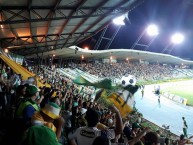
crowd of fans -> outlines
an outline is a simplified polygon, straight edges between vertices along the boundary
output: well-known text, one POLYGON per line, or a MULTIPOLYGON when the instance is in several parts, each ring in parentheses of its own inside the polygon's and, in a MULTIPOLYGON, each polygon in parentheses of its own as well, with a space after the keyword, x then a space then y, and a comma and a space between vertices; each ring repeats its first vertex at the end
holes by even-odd
MULTIPOLYGON (((38 145, 55 145, 59 144, 80 145, 108 145, 112 144, 117 145, 125 145, 123 144, 136 145, 140 144, 149 145, 164 144, 169 145, 169 138, 165 137, 164 138, 160 132, 153 132, 150 128, 146 128, 141 125, 142 120, 142 116, 133 117, 130 115, 123 119, 122 119, 119 111, 115 106, 107 107, 92 100, 92 96, 96 89, 92 87, 81 87, 73 83, 72 80, 58 73, 54 74, 41 68, 35 77, 31 77, 26 80, 22 80, 22 76, 13 72, 8 66, 4 65, 2 69, 0 83, 0 95, 1 117, 2 118, 7 115, 7 107, 12 108, 12 126, 4 142, 5 144, 38 145), (37 77, 40 79, 42 83, 51 85, 51 87, 37 87, 37 77)), ((146 80, 153 79, 159 79, 165 77, 169 77, 173 76, 172 72, 166 66, 139 64, 118 63, 112 64, 94 64, 88 63, 86 64, 74 64, 72 65, 94 75, 101 77, 120 77, 126 73, 133 74, 138 78, 146 80)), ((179 145, 183 145, 188 142, 187 138, 182 137, 176 141, 179 145)))
POLYGON ((97 76, 101 78, 107 77, 112 78, 120 78, 126 74, 130 74, 135 76, 138 80, 143 82, 146 81, 153 81, 160 80, 171 79, 181 77, 187 76, 186 75, 179 71, 173 71, 176 70, 175 68, 169 65, 158 64, 132 63, 124 62, 120 62, 122 63, 86 63, 76 64, 74 63, 70 65, 73 68, 78 68, 84 71, 88 72, 93 75, 97 76))

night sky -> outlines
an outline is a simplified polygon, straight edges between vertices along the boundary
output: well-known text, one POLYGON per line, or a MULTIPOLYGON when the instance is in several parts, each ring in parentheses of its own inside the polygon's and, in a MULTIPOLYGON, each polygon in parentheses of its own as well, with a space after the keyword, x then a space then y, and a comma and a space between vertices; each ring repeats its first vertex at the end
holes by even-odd
MULTIPOLYGON (((175 46, 171 54, 185 59, 189 59, 193 60, 193 0, 145 0, 145 2, 132 11, 130 12, 129 16, 131 24, 129 25, 122 26, 120 30, 114 40, 109 49, 117 49, 121 48, 130 49, 132 45, 139 36, 148 25, 154 23, 159 27, 159 34, 155 40, 149 48, 149 51, 154 52, 158 52, 160 53, 163 49, 165 47, 169 44, 171 35, 176 32, 184 33, 185 38, 184 42, 175 46)), ((98 34, 87 40, 79 44, 80 47, 87 45, 92 49, 93 49, 99 37, 101 32, 98 33, 98 34)), ((108 30, 106 37, 110 37, 113 33, 117 26, 112 24, 108 30)), ((147 42, 152 39, 148 36, 146 34, 140 42, 147 42)), ((100 46, 99 50, 103 49, 107 41, 103 41, 100 46)), ((139 50, 144 49, 144 47, 136 47, 135 49, 139 50)))

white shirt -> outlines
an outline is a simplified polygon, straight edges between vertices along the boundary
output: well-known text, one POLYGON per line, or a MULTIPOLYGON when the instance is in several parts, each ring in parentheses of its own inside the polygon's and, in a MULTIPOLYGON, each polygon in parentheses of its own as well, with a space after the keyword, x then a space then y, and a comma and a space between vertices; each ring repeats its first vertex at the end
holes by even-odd
MULTIPOLYGON (((70 140, 73 139, 77 140, 77 144, 80 145, 92 145, 93 142, 96 137, 101 136, 101 130, 99 130, 95 127, 81 127, 77 129, 73 134, 71 132, 68 136, 68 137, 70 140)), ((108 129, 106 133, 108 139, 110 140, 115 138, 115 131, 112 129, 108 129)))
POLYGON ((185 123, 187 122, 183 120, 183 128, 187 128, 186 129, 188 128, 185 123))

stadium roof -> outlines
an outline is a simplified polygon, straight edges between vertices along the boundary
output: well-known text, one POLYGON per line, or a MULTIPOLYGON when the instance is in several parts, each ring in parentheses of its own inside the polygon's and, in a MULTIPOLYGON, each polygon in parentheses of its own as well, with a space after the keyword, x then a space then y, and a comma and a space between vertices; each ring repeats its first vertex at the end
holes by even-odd
MULTIPOLYGON (((111 56, 114 59, 122 60, 126 60, 127 58, 130 60, 139 60, 151 62, 156 63, 154 62, 169 64, 175 64, 182 65, 180 64, 189 65, 193 65, 193 61, 186 60, 182 59, 181 58, 166 54, 156 53, 145 51, 134 50, 128 49, 123 49, 95 50, 86 50, 76 46, 71 46, 71 47, 63 49, 55 50, 47 52, 46 52, 41 56, 41 54, 38 55, 42 57, 48 57, 48 56, 52 57, 53 55, 54 54, 56 58, 68 58, 66 59, 72 58, 77 59, 75 58, 81 59, 82 56, 84 56, 84 59, 110 59, 111 56)), ((30 56, 31 58, 36 56, 35 54, 30 56)))
POLYGON ((107 25, 111 20, 117 16, 124 14, 132 10, 143 2, 143 0, 1 0, 0 3, 0 44, 1 48, 6 48, 6 47, 16 53, 23 55, 29 55, 34 54, 40 52, 44 52, 57 49, 65 48, 70 46, 75 45, 89 37, 95 34, 107 25))

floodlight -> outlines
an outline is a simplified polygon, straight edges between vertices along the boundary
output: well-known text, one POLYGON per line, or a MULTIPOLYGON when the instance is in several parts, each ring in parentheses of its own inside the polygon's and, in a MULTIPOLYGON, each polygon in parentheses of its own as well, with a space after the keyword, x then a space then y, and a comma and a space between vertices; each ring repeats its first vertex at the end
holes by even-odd
POLYGON ((179 44, 183 42, 184 40, 184 35, 180 33, 174 33, 176 34, 172 35, 171 39, 172 43, 177 44, 179 44))
POLYGON ((8 49, 4 49, 5 53, 8 53, 8 49))
POLYGON ((87 46, 84 47, 85 50, 89 50, 89 47, 87 46))
POLYGON ((125 15, 122 15, 118 17, 113 19, 113 23, 117 25, 125 25, 124 21, 125 17, 125 15))
POLYGON ((55 57, 55 54, 53 54, 53 57, 55 57))
POLYGON ((158 27, 156 25, 152 24, 153 25, 149 25, 146 30, 147 34, 150 36, 157 36, 159 33, 158 27))

